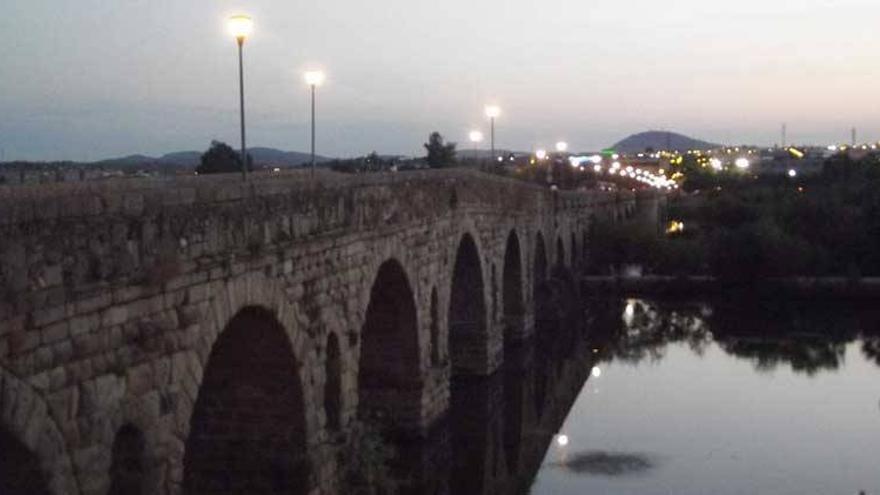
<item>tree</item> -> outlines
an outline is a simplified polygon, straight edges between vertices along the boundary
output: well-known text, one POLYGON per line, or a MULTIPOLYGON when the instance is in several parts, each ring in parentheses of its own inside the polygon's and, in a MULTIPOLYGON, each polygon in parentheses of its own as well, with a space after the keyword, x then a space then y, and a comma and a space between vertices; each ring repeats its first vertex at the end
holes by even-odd
POLYGON ((444 143, 444 140, 440 133, 434 131, 429 137, 429 142, 423 145, 427 151, 427 159, 428 165, 432 168, 440 168, 454 165, 456 161, 456 143, 444 143))
MULTIPOLYGON (((201 163, 196 169, 197 174, 231 173, 241 172, 242 168, 240 154, 225 143, 217 141, 212 141, 210 147, 201 157, 201 163)), ((253 170, 253 159, 251 155, 248 155, 248 170, 253 170)))

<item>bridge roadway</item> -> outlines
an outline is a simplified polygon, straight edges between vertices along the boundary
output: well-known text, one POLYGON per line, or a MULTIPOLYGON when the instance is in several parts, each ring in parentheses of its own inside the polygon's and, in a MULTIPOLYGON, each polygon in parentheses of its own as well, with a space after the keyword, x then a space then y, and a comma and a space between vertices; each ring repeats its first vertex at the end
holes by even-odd
POLYGON ((452 376, 491 375, 502 363, 504 342, 529 339, 534 329, 536 296, 553 272, 577 270, 588 254, 588 229, 592 218, 654 218, 661 198, 650 193, 588 193, 560 192, 466 169, 350 176, 321 172, 313 181, 298 173, 256 176, 246 185, 233 175, 0 188, 0 453, 0 492, 67 494, 144 493, 336 493, 341 474, 336 460, 357 422, 377 422, 414 436, 425 433, 449 411, 452 376))

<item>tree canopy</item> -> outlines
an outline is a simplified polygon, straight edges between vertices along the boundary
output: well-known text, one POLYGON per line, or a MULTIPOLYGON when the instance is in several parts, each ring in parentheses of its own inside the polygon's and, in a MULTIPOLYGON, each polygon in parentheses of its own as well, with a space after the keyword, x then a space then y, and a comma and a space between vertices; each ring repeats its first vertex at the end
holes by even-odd
MULTIPOLYGON (((218 141, 212 141, 209 149, 202 155, 200 164, 196 169, 197 174, 234 173, 242 170, 240 153, 237 152, 225 143, 218 141)), ((253 170, 253 159, 251 155, 248 155, 248 170, 253 170)))
POLYGON ((423 145, 427 151, 427 163, 432 168, 439 168, 453 166, 456 162, 456 144, 451 142, 445 143, 442 135, 438 132, 433 132, 429 137, 429 142, 423 145))

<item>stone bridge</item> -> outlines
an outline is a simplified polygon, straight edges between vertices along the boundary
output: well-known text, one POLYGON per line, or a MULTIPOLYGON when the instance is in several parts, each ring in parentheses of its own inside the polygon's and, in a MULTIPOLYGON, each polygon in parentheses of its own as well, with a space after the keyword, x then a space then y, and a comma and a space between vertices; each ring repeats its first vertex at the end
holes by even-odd
POLYGON ((502 364, 504 343, 526 340, 532 335, 543 282, 555 272, 575 271, 587 257, 590 219, 656 215, 657 198, 649 194, 560 192, 469 170, 352 176, 321 173, 311 181, 296 173, 256 176, 247 184, 231 176, 0 188, 0 488, 1 493, 102 494, 109 493, 336 493, 341 471, 338 460, 354 425, 374 421, 410 435, 423 435, 449 411, 453 376, 490 375, 502 364))

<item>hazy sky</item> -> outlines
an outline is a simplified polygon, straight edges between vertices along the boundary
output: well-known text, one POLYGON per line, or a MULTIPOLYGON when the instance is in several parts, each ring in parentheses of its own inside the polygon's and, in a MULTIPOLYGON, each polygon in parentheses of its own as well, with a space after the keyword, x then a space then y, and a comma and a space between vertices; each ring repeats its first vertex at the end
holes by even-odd
POLYGON ((257 30, 245 49, 249 144, 301 150, 308 149, 308 93, 301 79, 302 70, 320 65, 330 76, 319 95, 319 153, 346 156, 369 152, 416 153, 433 129, 464 145, 469 128, 487 125, 481 111, 488 101, 503 106, 497 137, 499 147, 526 149, 565 139, 576 149, 600 149, 633 132, 656 128, 674 130, 717 142, 769 144, 778 141, 780 124, 787 121, 792 142, 848 141, 850 128, 857 125, 864 140, 880 140, 880 0, 335 0, 293 1, 271 0, 4 0, 0 26, 0 143, 5 159, 94 159, 134 153, 156 154, 185 149, 205 149, 212 138, 238 142, 237 61, 234 42, 225 32, 225 17, 242 11, 254 16, 257 30))

